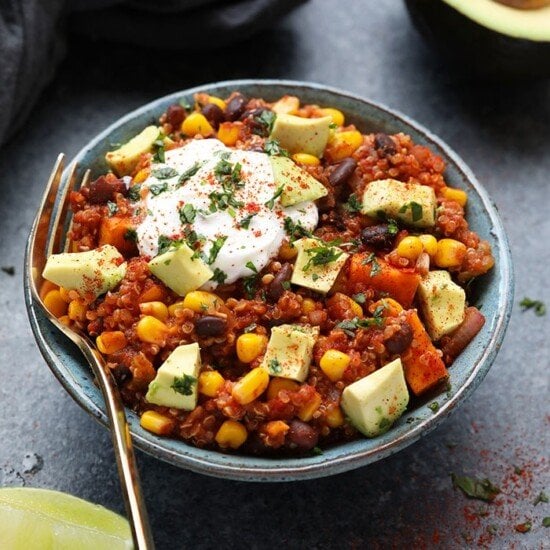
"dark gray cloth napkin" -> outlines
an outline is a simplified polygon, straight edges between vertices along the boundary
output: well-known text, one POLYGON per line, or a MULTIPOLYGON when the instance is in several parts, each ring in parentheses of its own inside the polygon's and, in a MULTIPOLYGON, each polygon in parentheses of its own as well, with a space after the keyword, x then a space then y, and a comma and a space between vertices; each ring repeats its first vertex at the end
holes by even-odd
POLYGON ((0 146, 22 124, 45 86, 51 79, 59 62, 64 56, 64 38, 67 31, 87 36, 95 40, 129 43, 149 48, 190 50, 211 49, 248 38, 253 34, 272 25, 275 20, 307 0, 0 0, 0 146))

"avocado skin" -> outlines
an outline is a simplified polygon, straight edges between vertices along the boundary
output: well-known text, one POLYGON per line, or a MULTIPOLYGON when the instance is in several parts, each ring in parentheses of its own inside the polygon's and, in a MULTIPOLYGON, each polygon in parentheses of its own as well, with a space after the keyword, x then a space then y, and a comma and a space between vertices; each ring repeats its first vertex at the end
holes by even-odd
POLYGON ((508 36, 489 29, 468 18, 441 0, 404 0, 413 23, 424 38, 436 51, 464 72, 484 80, 514 80, 527 77, 550 77, 550 42, 532 41, 508 36))

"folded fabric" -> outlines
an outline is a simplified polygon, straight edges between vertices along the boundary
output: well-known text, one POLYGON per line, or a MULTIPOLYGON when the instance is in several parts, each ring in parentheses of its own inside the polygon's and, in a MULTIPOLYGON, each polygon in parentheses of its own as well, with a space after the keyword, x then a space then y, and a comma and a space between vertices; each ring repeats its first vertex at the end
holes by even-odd
POLYGON ((99 41, 122 42, 157 49, 176 49, 215 48, 242 40, 271 25, 278 18, 308 0, 164 0, 160 2, 153 0, 4 0, 0 5, 0 51, 2 55, 0 68, 0 146, 21 126, 44 88, 51 79, 64 53, 64 38, 66 26, 72 32, 84 35, 99 41))

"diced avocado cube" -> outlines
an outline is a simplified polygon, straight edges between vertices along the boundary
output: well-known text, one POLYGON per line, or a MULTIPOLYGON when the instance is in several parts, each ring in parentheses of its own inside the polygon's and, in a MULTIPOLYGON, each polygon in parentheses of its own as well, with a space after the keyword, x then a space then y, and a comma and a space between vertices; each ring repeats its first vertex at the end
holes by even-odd
POLYGON ((418 289, 418 295, 424 320, 429 334, 433 341, 437 341, 443 336, 453 331, 463 322, 465 314, 465 304, 466 298, 464 289, 452 281, 449 272, 444 270, 430 271, 420 283, 418 289))
POLYGON ((118 149, 108 152, 105 157, 106 161, 115 174, 119 176, 128 175, 132 173, 141 157, 145 153, 150 152, 153 144, 159 137, 160 131, 157 126, 148 126, 139 134, 123 145, 118 149))
POLYGON ((271 376, 291 379, 302 382, 307 378, 312 358, 314 345, 319 334, 319 327, 296 325, 280 325, 273 328, 261 366, 267 370, 271 376))
POLYGON ((162 406, 186 410, 192 410, 196 407, 198 379, 201 367, 200 347, 197 343, 179 346, 172 352, 158 370, 155 378, 149 385, 145 399, 150 403, 162 406))
POLYGON ((77 290, 81 295, 92 294, 96 297, 114 288, 123 278, 126 272, 126 264, 123 257, 113 245, 105 245, 93 250, 82 252, 53 254, 48 258, 42 274, 43 278, 69 290, 77 290))
POLYGON ((279 141, 280 145, 291 153, 307 153, 317 157, 321 157, 328 141, 332 119, 331 117, 312 118, 306 118, 288 114, 278 114, 273 125, 270 137, 279 141))
POLYGON ((342 394, 341 405, 345 413, 354 427, 368 437, 375 437, 386 432, 397 419, 402 415, 406 408, 409 400, 409 395, 405 380, 401 359, 398 358, 369 375, 353 383, 345 388, 342 394))
POLYGON ((349 255, 336 246, 328 246, 321 240, 310 238, 303 238, 294 242, 293 246, 297 248, 298 252, 291 279, 291 283, 325 294, 330 290, 349 255))
POLYGON ((193 258, 194 252, 187 244, 182 244, 177 247, 172 248, 149 261, 149 267, 151 272, 157 277, 167 286, 180 296, 184 296, 189 292, 198 288, 206 282, 213 276, 213 272, 203 260, 197 257, 193 258))
POLYGON ((412 183, 407 183, 392 179, 374 180, 367 184, 363 194, 362 205, 362 213, 374 218, 385 217, 398 219, 409 225, 417 227, 431 227, 435 225, 436 196, 434 191, 431 187, 412 183))
POLYGON ((325 196, 329 193, 324 185, 314 178, 307 172, 296 165, 290 158, 281 156, 270 156, 276 186, 283 188, 280 200, 283 207, 289 206, 306 201, 312 201, 325 196))

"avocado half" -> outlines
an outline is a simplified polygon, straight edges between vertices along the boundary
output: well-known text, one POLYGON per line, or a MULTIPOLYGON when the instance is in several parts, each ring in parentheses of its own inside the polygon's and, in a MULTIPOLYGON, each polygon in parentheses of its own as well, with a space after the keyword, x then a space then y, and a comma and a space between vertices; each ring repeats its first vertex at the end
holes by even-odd
POLYGON ((412 21, 424 37, 441 54, 466 72, 487 79, 512 79, 524 77, 550 77, 550 6, 546 1, 544 6, 531 9, 519 9, 494 0, 405 0, 412 21))

